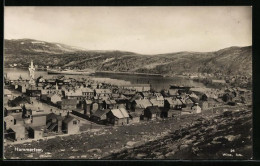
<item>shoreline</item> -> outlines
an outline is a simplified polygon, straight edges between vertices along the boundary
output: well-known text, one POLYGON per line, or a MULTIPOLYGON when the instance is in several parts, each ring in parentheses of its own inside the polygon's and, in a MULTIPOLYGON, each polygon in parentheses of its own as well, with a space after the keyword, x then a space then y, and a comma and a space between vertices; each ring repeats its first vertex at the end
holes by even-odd
MULTIPOLYGON (((132 72, 128 72, 112 71, 96 71, 92 74, 96 75, 94 74, 114 74, 127 75, 131 75, 146 76, 154 76, 165 77, 172 78, 177 77, 186 78, 190 78, 185 76, 179 75, 170 75, 172 76, 168 75, 160 74, 144 73, 132 72)), ((27 68, 25 67, 4 67, 4 69, 16 69, 27 70, 27 68)), ((36 71, 46 71, 47 73, 47 69, 36 69, 36 71)), ((67 75, 65 72, 64 75, 67 75)), ((71 74, 69 75, 73 75, 75 74, 71 74)), ((51 73, 50 75, 52 75, 51 73)))
POLYGON ((135 75, 150 76, 156 76, 165 77, 161 74, 158 74, 144 73, 131 72, 127 72, 113 71, 97 71, 94 73, 101 74, 120 74, 135 75))

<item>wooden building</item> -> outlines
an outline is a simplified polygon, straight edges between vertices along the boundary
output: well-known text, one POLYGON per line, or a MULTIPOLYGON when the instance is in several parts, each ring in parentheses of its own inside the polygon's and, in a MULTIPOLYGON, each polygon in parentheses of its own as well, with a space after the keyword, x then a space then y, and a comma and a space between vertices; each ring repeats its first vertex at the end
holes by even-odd
POLYGON ((66 110, 70 110, 78 108, 77 107, 77 99, 62 99, 60 108, 66 110))
POLYGON ((129 123, 129 115, 125 109, 123 108, 119 108, 121 109, 114 109, 110 110, 107 114, 107 121, 112 124, 115 125, 116 125, 120 126, 125 125, 129 123))
POLYGON ((144 111, 144 119, 150 120, 154 120, 161 116, 161 112, 158 106, 151 106, 147 107, 144 111))
POLYGON ((97 122, 101 122, 105 123, 105 122, 107 119, 107 113, 111 110, 109 109, 104 109, 100 110, 97 110, 95 113, 91 115, 91 119, 92 119, 97 122))
POLYGON ((80 120, 77 119, 69 115, 68 117, 67 115, 63 121, 62 126, 63 131, 67 134, 77 134, 79 132, 80 128, 80 120))

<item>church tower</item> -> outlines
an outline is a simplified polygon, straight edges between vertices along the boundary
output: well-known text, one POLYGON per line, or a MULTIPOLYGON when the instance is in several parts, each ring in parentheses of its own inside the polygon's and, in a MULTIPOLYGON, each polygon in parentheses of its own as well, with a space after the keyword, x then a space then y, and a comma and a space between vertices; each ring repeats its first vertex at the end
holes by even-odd
POLYGON ((29 69, 30 80, 29 83, 31 85, 35 85, 34 75, 35 69, 34 64, 33 66, 33 61, 31 61, 31 64, 28 69, 29 69))

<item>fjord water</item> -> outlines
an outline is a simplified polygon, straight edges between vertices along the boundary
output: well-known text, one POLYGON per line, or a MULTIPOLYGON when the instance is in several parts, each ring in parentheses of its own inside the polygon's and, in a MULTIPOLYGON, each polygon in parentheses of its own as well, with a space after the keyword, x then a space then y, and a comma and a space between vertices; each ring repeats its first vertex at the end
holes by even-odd
MULTIPOLYGON (((194 87, 203 87, 205 86, 201 83, 195 82, 193 80, 186 78, 177 76, 175 77, 150 76, 140 75, 120 74, 106 73, 97 73, 94 75, 89 76, 83 75, 67 75, 68 78, 89 78, 98 82, 102 82, 107 83, 118 85, 131 84, 151 84, 151 86, 154 90, 158 91, 169 88, 169 86, 173 84, 176 85, 182 85, 194 87)), ((7 77, 12 80, 18 79, 21 76, 23 80, 24 79, 29 79, 29 72, 27 69, 9 68, 5 68, 3 73, 7 74, 7 77)), ((35 79, 39 77, 39 76, 43 76, 45 78, 54 78, 58 75, 51 75, 49 74, 45 71, 35 71, 35 79)))

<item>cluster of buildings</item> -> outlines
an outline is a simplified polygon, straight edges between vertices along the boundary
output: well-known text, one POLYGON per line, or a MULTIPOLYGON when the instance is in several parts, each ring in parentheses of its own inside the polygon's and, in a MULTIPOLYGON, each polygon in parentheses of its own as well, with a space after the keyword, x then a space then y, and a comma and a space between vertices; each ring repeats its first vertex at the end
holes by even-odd
POLYGON ((121 126, 129 124, 138 123, 143 120, 152 120, 166 118, 177 117, 181 115, 198 113, 223 104, 220 92, 209 93, 199 89, 181 86, 170 86, 169 89, 161 92, 151 92, 151 88, 150 84, 137 84, 116 86, 85 79, 78 79, 68 78, 64 76, 58 76, 57 78, 47 79, 41 77, 34 79, 33 62, 29 68, 30 74, 30 80, 16 80, 10 81, 6 79, 4 83, 11 88, 21 92, 23 95, 12 99, 12 93, 6 88, 4 92, 5 96, 5 114, 4 121, 6 138, 10 138, 14 140, 22 140, 28 138, 32 138, 39 139, 48 136, 60 134, 74 134, 79 132, 81 123, 79 119, 83 118, 100 124, 121 126), (53 110, 41 110, 41 107, 37 108, 31 106, 33 100, 53 106, 58 109, 53 110))

